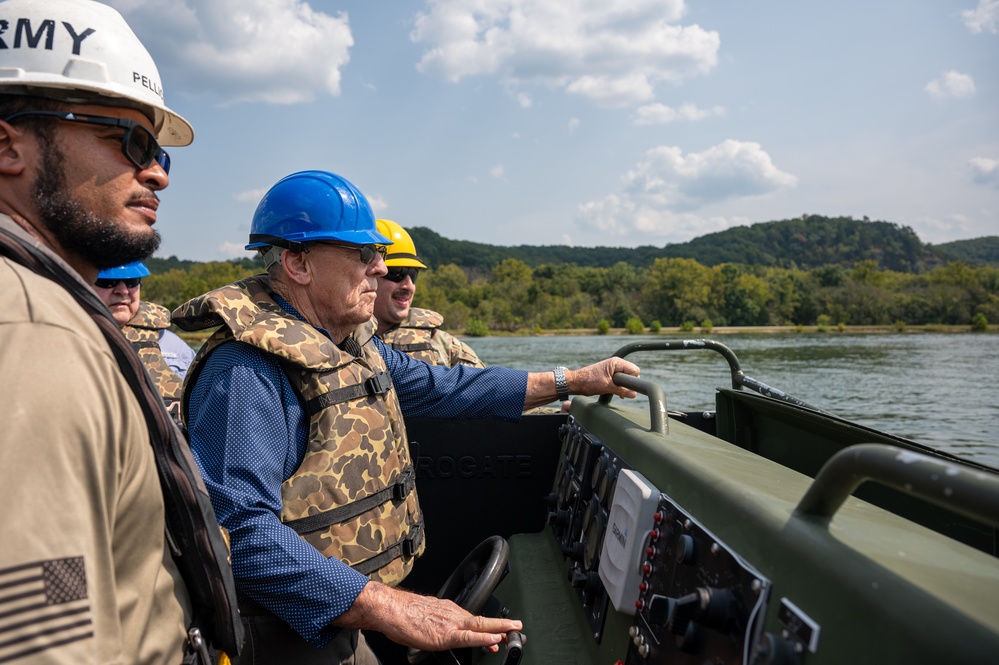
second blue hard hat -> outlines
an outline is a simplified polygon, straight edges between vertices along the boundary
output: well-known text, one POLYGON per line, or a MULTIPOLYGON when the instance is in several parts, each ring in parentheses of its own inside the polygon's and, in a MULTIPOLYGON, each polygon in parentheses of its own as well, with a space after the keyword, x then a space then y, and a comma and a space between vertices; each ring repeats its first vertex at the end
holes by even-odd
POLYGON ((319 241, 337 241, 355 244, 392 244, 392 240, 378 232, 370 204, 361 192, 351 183, 340 175, 324 171, 310 170, 288 175, 272 186, 259 203, 253 217, 247 249, 257 249, 269 246, 283 247, 297 252, 302 250, 305 243, 319 241))
POLYGON ((119 279, 142 278, 150 275, 150 272, 141 260, 123 265, 106 269, 99 272, 98 279, 119 279))

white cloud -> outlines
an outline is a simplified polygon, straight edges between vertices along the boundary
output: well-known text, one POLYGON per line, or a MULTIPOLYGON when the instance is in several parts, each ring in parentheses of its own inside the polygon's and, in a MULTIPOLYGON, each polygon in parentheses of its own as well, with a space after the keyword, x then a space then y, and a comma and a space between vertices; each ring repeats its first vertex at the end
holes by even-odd
POLYGON ((962 11, 962 16, 967 27, 971 32, 976 34, 985 31, 993 33, 998 33, 997 24, 999 24, 999 0, 979 0, 979 4, 975 9, 962 11))
POLYGON ((505 174, 505 170, 503 165, 500 164, 493 167, 489 172, 491 176, 498 179, 502 179, 505 174))
POLYGON ((251 202, 255 203, 260 201, 269 189, 264 188, 262 189, 252 189, 237 193, 233 195, 234 199, 241 202, 251 202))
POLYGON ((656 103, 637 108, 632 123, 637 126, 659 124, 665 124, 677 121, 696 121, 715 116, 723 116, 727 112, 724 107, 718 106, 708 109, 701 109, 692 104, 685 104, 676 109, 660 103, 656 103))
POLYGON ((975 86, 972 76, 953 70, 949 70, 936 79, 928 83, 924 88, 925 92, 933 99, 942 100, 949 98, 961 98, 970 96, 975 93, 975 86))
POLYGON ((977 157, 969 160, 968 165, 972 173, 973 182, 999 189, 999 159, 983 157, 977 157))
POLYGON ((373 211, 377 215, 379 215, 389 208, 389 206, 386 200, 381 195, 373 195, 371 196, 365 195, 373 211))
POLYGON ((168 102, 177 92, 190 96, 206 96, 222 103, 257 102, 291 104, 313 100, 321 94, 340 95, 341 69, 349 62, 349 50, 354 43, 347 15, 342 12, 334 16, 313 10, 309 3, 298 0, 105 0, 121 12, 156 60, 165 84, 168 102))
POLYGON ((411 40, 426 47, 417 68, 422 73, 457 82, 466 77, 484 75, 497 76, 505 85, 540 84, 555 87, 602 105, 619 106, 652 99, 656 84, 677 83, 708 72, 716 65, 720 41, 719 34, 696 25, 678 25, 685 12, 685 0, 563 0, 556 2, 545 0, 427 0, 427 10, 417 14, 411 40))
POLYGON ((516 97, 518 104, 523 108, 529 108, 533 106, 533 101, 530 95, 526 93, 518 93, 516 97))
MULTIPOLYGON (((579 206, 578 225, 588 231, 595 231, 609 238, 620 238, 639 235, 647 239, 642 244, 658 244, 651 238, 658 237, 663 242, 675 242, 726 229, 735 224, 723 217, 705 217, 692 213, 677 213, 637 202, 629 198, 612 194, 599 201, 589 202, 579 206)), ((604 244, 613 244, 612 240, 608 239, 604 244)))
POLYGON ((581 121, 576 117, 571 117, 568 122, 567 125, 568 132, 571 134, 575 132, 579 128, 581 121))
POLYGON ((232 258, 246 258, 248 253, 256 253, 245 250, 245 243, 222 242, 218 247, 218 250, 221 255, 232 258))
POLYGON ((727 228, 739 221, 718 217, 706 218, 690 212, 706 205, 731 199, 763 195, 796 186, 797 178, 776 168, 770 157, 758 143, 734 141, 730 139, 703 152, 684 155, 679 147, 661 146, 649 150, 641 161, 622 178, 622 189, 599 200, 579 205, 577 220, 580 226, 616 235, 626 235, 634 233, 681 238, 727 228))

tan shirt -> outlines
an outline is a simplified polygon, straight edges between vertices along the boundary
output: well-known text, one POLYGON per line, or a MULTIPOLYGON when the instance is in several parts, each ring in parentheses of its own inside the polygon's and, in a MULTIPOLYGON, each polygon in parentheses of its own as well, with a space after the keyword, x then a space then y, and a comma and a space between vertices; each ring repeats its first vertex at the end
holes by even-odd
MULTIPOLYGON (((0 623, 0 662, 12 658, 18 663, 180 663, 190 601, 164 538, 164 502, 143 416, 96 324, 62 287, 0 256, 0 505, 5 507, 0 542, 0 584, 13 583, 0 593, 0 612, 13 612, 0 623), (19 592, 33 594, 17 602, 8 599, 19 592)), ((9 229, 10 219, 3 217, 0 222, 9 229)))

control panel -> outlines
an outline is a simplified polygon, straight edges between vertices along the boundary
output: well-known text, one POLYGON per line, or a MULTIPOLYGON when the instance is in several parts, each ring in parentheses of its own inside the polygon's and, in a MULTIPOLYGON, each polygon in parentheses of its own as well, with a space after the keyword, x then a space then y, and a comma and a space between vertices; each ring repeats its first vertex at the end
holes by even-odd
MULTIPOLYGON (((571 417, 560 431, 563 441, 563 456, 549 500, 548 521, 561 554, 568 562, 568 580, 580 602, 595 640, 601 642, 608 611, 635 615, 630 629, 625 665, 775 662, 795 662, 766 656, 761 634, 771 583, 610 448, 571 417)), ((776 640, 770 651, 785 651, 785 640, 776 640)))
POLYGON ((562 430, 564 455, 554 489, 549 497, 548 520, 562 554, 570 563, 568 579, 581 603, 593 635, 597 642, 601 640, 610 598, 598 571, 613 494, 618 474, 626 465, 596 437, 582 428, 571 416, 562 430))
POLYGON ((626 665, 660 664, 749 663, 759 639, 771 585, 770 581, 750 566, 668 497, 662 493, 646 537, 645 559, 641 566, 641 579, 635 621, 630 629, 631 642, 626 659, 626 665))

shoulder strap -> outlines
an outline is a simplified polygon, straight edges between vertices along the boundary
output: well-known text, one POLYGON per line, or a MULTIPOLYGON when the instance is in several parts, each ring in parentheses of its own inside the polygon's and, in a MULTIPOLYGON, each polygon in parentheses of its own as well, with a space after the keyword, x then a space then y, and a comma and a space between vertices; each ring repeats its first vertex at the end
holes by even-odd
POLYGON ((139 358, 101 300, 72 273, 45 252, 0 228, 0 253, 64 287, 95 322, 107 341, 126 381, 135 395, 144 414, 158 470, 166 511, 166 528, 178 567, 185 580, 194 608, 196 621, 215 646, 231 654, 238 654, 243 638, 243 629, 238 613, 234 581, 228 559, 228 553, 205 487, 196 467, 186 439, 174 423, 139 358))

